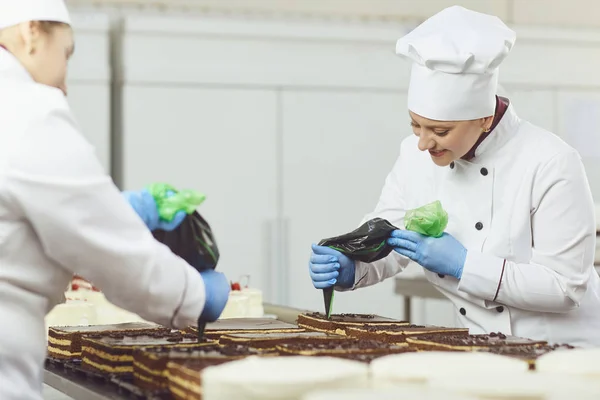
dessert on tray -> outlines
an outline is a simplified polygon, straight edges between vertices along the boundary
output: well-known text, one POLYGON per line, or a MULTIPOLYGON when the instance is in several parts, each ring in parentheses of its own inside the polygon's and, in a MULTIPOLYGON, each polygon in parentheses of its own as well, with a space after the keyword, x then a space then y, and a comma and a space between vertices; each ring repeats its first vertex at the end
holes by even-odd
POLYGON ((217 366, 207 368, 202 371, 202 394, 204 400, 229 400, 233 399, 256 400, 300 399, 304 395, 319 389, 358 388, 367 387, 369 383, 369 373, 367 364, 354 361, 329 357, 316 357, 294 356, 292 357, 250 357, 217 366))
POLYGON ((510 347, 519 346, 541 346, 548 343, 544 341, 535 341, 513 336, 507 336, 501 333, 492 333, 488 334, 479 334, 475 335, 453 334, 448 335, 430 334, 419 336, 411 336, 406 338, 406 342, 420 350, 452 350, 469 351, 483 349, 494 346, 510 347))
POLYGON ((404 343, 408 337, 412 336, 429 335, 439 335, 443 337, 450 334, 468 336, 468 329, 464 328, 445 328, 433 326, 411 325, 390 325, 386 326, 376 325, 365 325, 358 327, 349 327, 345 329, 348 336, 358 338, 364 340, 374 340, 383 341, 389 343, 404 343))
POLYGON ((133 353, 136 348, 145 347, 169 347, 191 347, 195 348, 216 343, 212 341, 198 342, 197 336, 174 331, 172 332, 157 332, 149 334, 122 333, 120 332, 107 334, 101 333, 87 336, 82 339, 81 351, 82 368, 102 374, 133 374, 133 353))
POLYGON ((299 332, 295 333, 248 333, 230 334, 219 337, 219 343, 224 345, 233 344, 245 345, 253 348, 270 349, 275 350, 277 345, 288 343, 300 343, 304 344, 315 343, 331 343, 350 340, 347 337, 338 335, 333 335, 320 332, 299 332))
POLYGON ((341 334, 346 334, 345 330, 350 327, 358 327, 366 325, 377 325, 381 326, 394 325, 408 325, 408 322, 396 320, 389 318, 366 314, 334 314, 328 319, 323 313, 308 313, 304 314, 299 314, 297 322, 299 327, 321 332, 341 334))
POLYGON ((48 351, 49 357, 60 359, 69 359, 80 358, 81 354, 81 344, 83 336, 101 332, 107 334, 118 332, 122 333, 141 334, 168 333, 170 329, 157 325, 146 323, 124 323, 122 324, 83 326, 51 327, 48 333, 48 351))
POLYGON ((156 390, 165 389, 169 387, 168 372, 168 362, 177 362, 185 364, 194 361, 199 365, 203 365, 207 366, 228 361, 239 359, 252 355, 266 355, 270 353, 241 346, 232 345, 222 346, 216 344, 202 345, 204 346, 139 348, 134 351, 133 360, 133 373, 136 384, 140 387, 149 390, 156 390))
POLYGON ((316 342, 314 341, 300 341, 289 343, 278 344, 276 348, 280 353, 287 354, 311 356, 316 355, 341 355, 364 354, 379 354, 384 355, 416 350, 409 348, 408 344, 397 344, 391 345, 383 342, 375 341, 369 341, 347 338, 344 340, 325 340, 316 342))
MULTIPOLYGON (((205 329, 205 337, 212 339, 218 339, 223 335, 237 333, 297 333, 305 330, 301 329, 294 325, 282 322, 274 319, 266 318, 234 318, 230 319, 224 319, 208 324, 205 329)), ((195 334, 197 333, 197 327, 189 327, 188 331, 195 334)))
POLYGON ((482 352, 448 352, 420 351, 418 352, 390 355, 376 359, 371 364, 371 374, 373 386, 381 386, 411 383, 425 383, 432 377, 439 375, 446 375, 451 371, 459 370, 461 375, 478 374, 484 368, 486 373, 491 375, 526 373, 530 372, 527 362, 513 358, 482 352))

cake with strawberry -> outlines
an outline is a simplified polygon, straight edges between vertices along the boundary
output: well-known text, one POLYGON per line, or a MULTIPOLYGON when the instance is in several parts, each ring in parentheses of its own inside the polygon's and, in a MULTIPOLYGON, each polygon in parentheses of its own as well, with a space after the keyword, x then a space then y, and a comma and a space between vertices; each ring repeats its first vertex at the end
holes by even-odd
POLYGON ((220 318, 262 318, 264 315, 263 300, 262 290, 249 287, 249 277, 246 276, 236 282, 231 282, 231 290, 227 304, 220 318))

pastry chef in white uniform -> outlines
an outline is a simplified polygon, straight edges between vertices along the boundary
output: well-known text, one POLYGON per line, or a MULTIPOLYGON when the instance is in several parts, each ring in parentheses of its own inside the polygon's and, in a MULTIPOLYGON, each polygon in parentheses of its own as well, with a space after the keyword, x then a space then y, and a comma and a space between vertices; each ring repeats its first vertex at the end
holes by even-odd
POLYGON ((68 12, 62 0, 0 0, 0 186, 0 400, 26 400, 41 399, 43 365, 46 353, 44 316, 63 298, 64 291, 75 272, 100 286, 110 301, 149 320, 168 326, 182 328, 196 323, 200 316, 208 321, 216 319, 224 307, 229 290, 228 280, 214 270, 202 275, 154 239, 149 229, 125 199, 101 166, 92 147, 83 137, 67 104, 65 78, 68 60, 73 52, 73 40, 68 12))
POLYGON ((499 66, 515 44, 515 34, 498 18, 454 6, 436 14, 397 42, 396 53, 412 63, 408 100, 408 113, 414 134, 402 142, 398 159, 387 177, 377 207, 362 222, 378 216, 403 229, 405 211, 439 200, 450 216, 445 235, 439 238, 430 238, 405 230, 394 231, 387 242, 396 249, 384 259, 371 263, 354 262, 332 249, 315 246, 308 266, 315 287, 322 288, 334 285, 340 290, 349 290, 376 284, 401 272, 412 259, 425 268, 426 278, 453 302, 459 324, 474 333, 499 332, 557 343, 587 346, 600 346, 600 279, 594 270, 595 228, 592 196, 579 154, 555 135, 520 118, 508 99, 497 96, 499 66))

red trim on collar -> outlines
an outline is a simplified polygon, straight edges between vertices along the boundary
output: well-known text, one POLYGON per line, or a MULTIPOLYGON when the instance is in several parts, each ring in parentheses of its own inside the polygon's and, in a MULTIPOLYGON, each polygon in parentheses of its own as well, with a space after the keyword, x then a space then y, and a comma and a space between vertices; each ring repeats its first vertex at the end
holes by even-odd
POLYGON ((0 44, 0 48, 4 49, 4 50, 8 51, 8 50, 4 45, 0 44))
POLYGON ((490 130, 481 134, 478 140, 472 148, 461 158, 465 160, 470 160, 475 157, 475 153, 480 144, 490 135, 497 126, 504 115, 510 103, 509 99, 497 96, 496 97, 496 107, 493 121, 490 130))

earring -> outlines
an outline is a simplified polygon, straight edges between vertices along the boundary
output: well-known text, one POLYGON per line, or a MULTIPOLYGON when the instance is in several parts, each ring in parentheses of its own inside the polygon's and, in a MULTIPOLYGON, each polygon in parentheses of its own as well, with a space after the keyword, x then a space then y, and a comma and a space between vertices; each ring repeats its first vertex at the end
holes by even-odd
POLYGON ((489 128, 482 128, 483 133, 487 133, 490 132, 491 129, 489 128))

